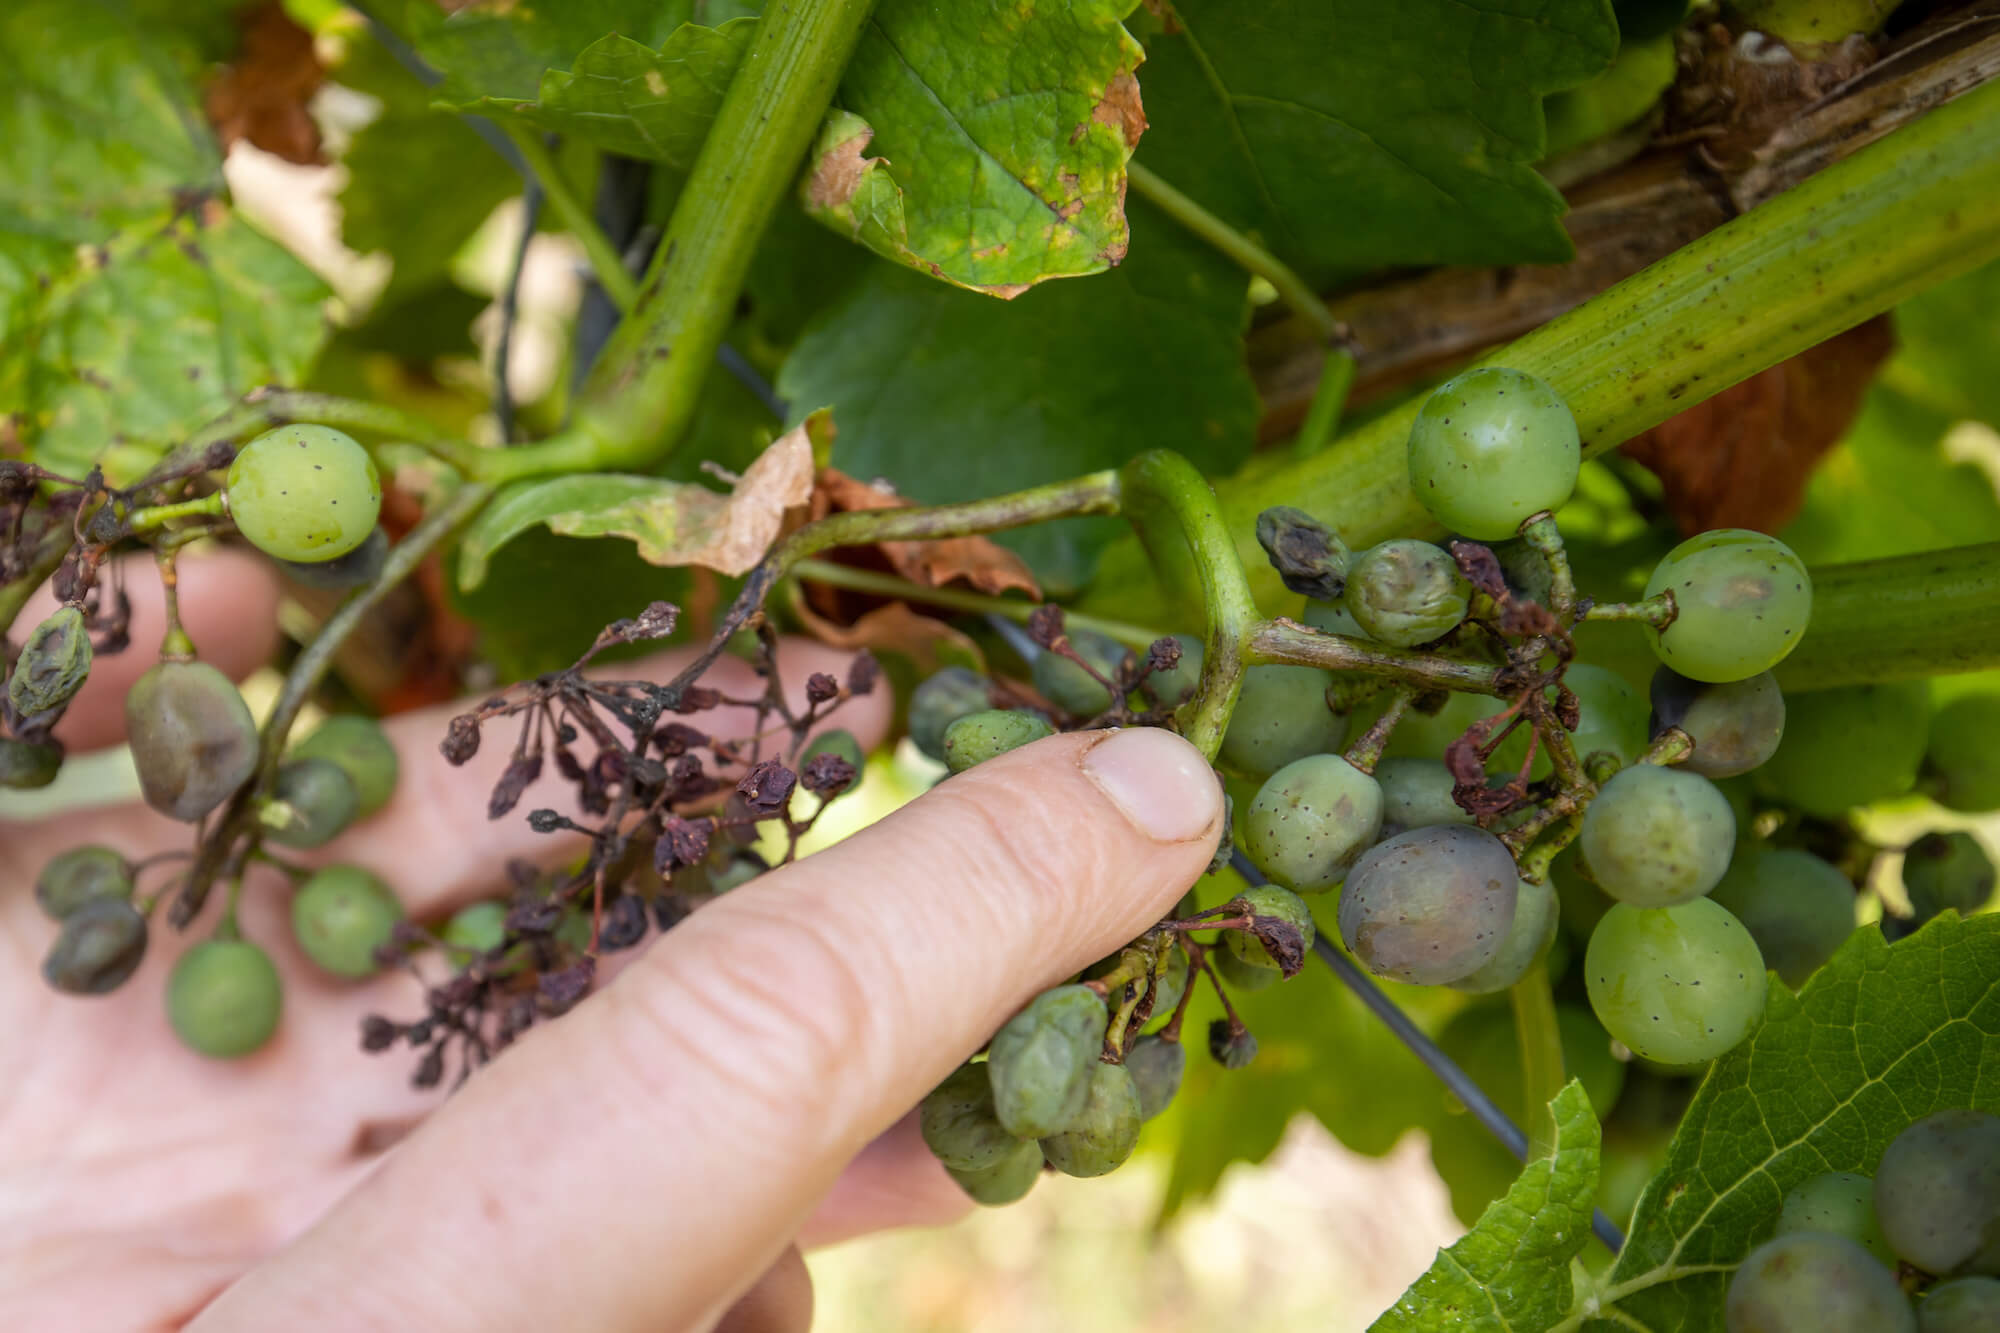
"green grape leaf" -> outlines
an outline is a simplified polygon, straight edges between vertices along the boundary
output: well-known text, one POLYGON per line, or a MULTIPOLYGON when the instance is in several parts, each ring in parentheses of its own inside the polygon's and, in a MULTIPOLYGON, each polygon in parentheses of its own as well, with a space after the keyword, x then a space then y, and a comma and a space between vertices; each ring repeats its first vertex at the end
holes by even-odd
MULTIPOLYGON (((840 427, 833 464, 853 476, 889 478, 902 493, 928 503, 972 499, 1121 464, 1148 446, 1176 449, 1211 475, 1232 470, 1251 450, 1258 404, 1240 352, 1246 283, 1240 271, 1155 211, 1133 209, 1134 248, 1118 269, 1080 281, 1046 284, 1006 304, 950 288, 889 264, 876 264, 809 328, 780 374, 780 393, 792 403, 833 405, 840 427)), ((1040 525, 1001 538, 1028 559, 1046 590, 1073 590, 1087 578, 1096 550, 1119 531, 1116 522, 1099 519, 1040 525)))
POLYGON ((1149 130, 1141 159, 1166 180, 1239 229, 1255 233, 1312 282, 1323 285, 1385 265, 1551 262, 1569 259, 1573 249, 1560 224, 1562 197, 1530 167, 1544 155, 1543 95, 1580 84, 1606 67, 1616 52, 1619 34, 1606 0, 1173 0, 1163 32, 1148 42, 1145 94, 1149 130))
POLYGON ((1431 1268, 1371 1328, 1371 1333, 1516 1333, 1547 1329, 1568 1313, 1573 1295, 1568 1265, 1589 1239, 1592 1205, 1598 1171, 1600 1128, 1582 1086, 1573 1080, 1550 1105, 1558 1128, 1555 1153, 1528 1163, 1506 1195, 1489 1206, 1469 1233, 1439 1255, 1431 1268))
POLYGON ((2000 915, 1960 920, 1950 912, 1893 946, 1873 929, 1858 930, 1796 996, 1774 985, 1763 1025, 1744 1044, 1715 1062, 1686 1113, 1663 1168, 1640 1197, 1627 1245, 1607 1279, 1619 1316, 1588 1321, 1589 1333, 1723 1333, 1722 1299, 1733 1268, 1771 1233, 1785 1193, 1806 1179, 1832 1170, 1872 1174, 1883 1149, 1910 1121, 1946 1107, 2000 1111, 2000 915))
POLYGON ((799 191, 810 214, 884 256, 950 283, 1008 298, 1045 279, 1095 273, 1119 262, 1126 252, 1125 165, 1145 125, 1135 73, 1143 51, 1120 23, 1136 0, 1091 0, 1087 3, 883 0, 865 30, 839 90, 845 110, 828 118, 799 191))

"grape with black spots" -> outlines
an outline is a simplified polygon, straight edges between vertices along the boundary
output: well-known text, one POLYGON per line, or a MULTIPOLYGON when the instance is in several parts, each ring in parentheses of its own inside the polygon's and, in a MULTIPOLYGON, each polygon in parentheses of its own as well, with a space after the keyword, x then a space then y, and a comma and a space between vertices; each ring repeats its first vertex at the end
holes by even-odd
POLYGON ((1549 945, 1556 932, 1558 909, 1554 890, 1545 877, 1541 883, 1520 880, 1513 921, 1499 949, 1491 960, 1470 974, 1452 983, 1454 988, 1468 993, 1483 994, 1506 989, 1521 980, 1549 945))
POLYGON ((358 866, 334 864, 315 873, 294 895, 291 913, 294 935, 302 949, 315 964, 334 976, 350 979, 365 978, 378 970, 375 953, 379 947, 390 942, 404 914, 392 891, 377 877, 358 866))
POLYGON ((1429 395, 1420 408, 1408 442, 1408 473, 1411 489, 1430 514, 1445 527, 1481 541, 1513 537, 1527 517, 1560 507, 1574 490, 1581 463, 1579 428, 1564 400, 1549 383, 1527 372, 1499 367, 1477 367, 1448 380, 1429 395))
POLYGON ((43 962, 43 977, 53 989, 75 995, 105 994, 121 986, 141 964, 147 946, 147 921, 134 905, 123 898, 100 897, 81 904, 64 917, 56 939, 43 962))
POLYGON ((373 718, 358 714, 340 714, 329 717, 291 749, 290 759, 323 759, 338 765, 354 784, 358 800, 357 818, 366 818, 381 809, 392 798, 401 766, 396 751, 381 724, 373 718))
POLYGON ((1747 1037, 1764 1013, 1768 986, 1764 964, 1752 935, 1724 908, 1705 897, 1675 907, 1648 909, 1618 902, 1604 916, 1592 934, 1585 956, 1585 980, 1591 1006, 1608 1031, 1638 1056, 1672 1068, 1695 1066, 1725 1053, 1747 1037))
MULTIPOLYGON (((1310 950, 1316 935, 1315 925, 1309 908, 1297 894, 1275 884, 1249 888, 1238 897, 1246 904, 1249 915, 1272 917, 1289 924, 1299 931, 1302 937, 1302 949, 1310 950)), ((1229 952, 1248 965, 1275 971, 1281 968, 1279 960, 1273 958, 1263 943, 1249 930, 1231 929, 1223 932, 1222 939, 1229 952)))
POLYGON ((1875 1213, 1873 1180, 1867 1176, 1849 1172, 1831 1172, 1813 1177, 1797 1186, 1785 1196, 1777 1226, 1777 1235, 1808 1231, 1840 1235, 1859 1244, 1881 1262, 1893 1266, 1897 1260, 1883 1235, 1875 1213))
POLYGON ((1221 981, 1233 989, 1250 993, 1263 990, 1282 979, 1278 970, 1254 965, 1245 961, 1235 953, 1225 948, 1209 950, 1205 959, 1221 981))
MULTIPOLYGON (((1037 691, 1064 712, 1077 717, 1092 717, 1109 709, 1112 703, 1112 690, 1077 663, 1053 651, 1044 651, 1034 659, 1030 674, 1037 691)), ((1115 680, 1120 666, 1127 654, 1123 645, 1103 634, 1078 628, 1068 633, 1070 647, 1105 679, 1115 680)))
POLYGON ((1043 1138, 1068 1128, 1083 1112, 1092 1070, 1097 1065, 1109 1019, 1104 1001, 1089 987, 1075 983, 1043 991, 998 1031, 989 1048, 988 1067, 996 1115, 1009 1132, 1020 1138, 1043 1138))
POLYGON ((69 604, 59 608, 32 630, 7 681, 7 699, 19 716, 29 719, 65 707, 82 687, 88 676, 94 654, 82 610, 69 604))
POLYGON ((129 742, 144 799, 153 809, 188 823, 204 817, 232 795, 255 770, 258 751, 257 727, 235 684, 213 667, 201 662, 166 661, 146 671, 126 694, 125 709, 129 742))
POLYGON ((1732 1278, 1723 1304, 1727 1333, 1917 1333, 1917 1320, 1893 1273, 1858 1244, 1843 1236, 1807 1231, 1780 1235, 1749 1253, 1732 1278))
POLYGON ((933 1154, 947 1167, 961 1171, 982 1171, 995 1165, 1016 1150, 1022 1139, 1008 1132, 997 1118, 991 1080, 986 1065, 969 1063, 958 1068, 922 1100, 919 1112, 920 1133, 933 1154))
POLYGON ((1373 775, 1381 791, 1383 823, 1399 825, 1402 831, 1441 824, 1474 824, 1474 818, 1453 800, 1454 778, 1440 759, 1409 756, 1393 756, 1381 759, 1373 775))
MULTIPOLYGON (((1571 734, 1572 747, 1579 760, 1586 760, 1594 753, 1609 752, 1622 764, 1632 764, 1648 745, 1647 706, 1634 688, 1619 674, 1585 662, 1568 666, 1563 679, 1578 701, 1579 725, 1571 734)), ((1488 766, 1490 771, 1511 777, 1519 772, 1526 755, 1530 729, 1524 722, 1495 749, 1488 766)), ((1540 781, 1554 772, 1546 745, 1538 744, 1529 779, 1540 781)), ((1545 695, 1552 706, 1557 699, 1556 689, 1551 686, 1545 695)))
POLYGON ((1136 1146, 1142 1122, 1140 1098, 1132 1074, 1122 1065, 1098 1063, 1089 1072, 1083 1106, 1062 1131, 1041 1138, 1041 1147, 1045 1160, 1059 1172, 1076 1177, 1095 1177, 1109 1173, 1125 1162, 1136 1146))
POLYGON ((1579 839, 1581 853, 1600 887, 1616 900, 1647 908, 1675 906, 1708 894, 1727 871, 1735 843, 1735 817, 1728 800, 1714 784, 1700 775, 1643 763, 1618 771, 1607 781, 1586 809, 1579 839))
POLYGON ((1347 948, 1375 975, 1418 984, 1442 985, 1465 979, 1495 959, 1509 935, 1518 901, 1518 870, 1504 843, 1486 831, 1454 824, 1411 830, 1365 851, 1348 875, 1340 897, 1339 928, 1347 948))
POLYGON ((54 741, 32 742, 0 737, 0 790, 34 790, 48 786, 59 775, 65 754, 63 747, 54 741))
POLYGON ((447 922, 442 933, 442 941, 449 947, 481 955, 489 953, 503 944, 509 911, 507 903, 489 900, 469 904, 457 910, 447 922))
POLYGON ((961 717, 946 729, 943 744, 944 761, 953 773, 958 773, 1012 750, 1055 734, 1055 728, 1040 714, 1023 710, 986 710, 961 717))
POLYGON ((1948 909, 1967 916, 1981 910, 1992 900, 1996 882, 1995 866, 1983 847, 1971 833, 1959 831, 1925 833, 1906 850, 1902 871, 1903 884, 1917 923, 1925 922, 1948 909))
POLYGON ((2000 1328, 2000 1280, 1982 1275, 1943 1282, 1931 1289, 1917 1308, 1919 1333, 1993 1333, 2000 1328))
POLYGON ((373 458, 348 434, 328 427, 296 423, 265 432, 242 447, 228 472, 223 493, 232 519, 245 540, 276 559, 303 564, 337 559, 363 545, 375 529, 383 496, 379 473, 373 458))
POLYGON ((1744 529, 1717 529, 1695 535, 1674 548, 1657 565, 1643 592, 1648 600, 1671 591, 1677 616, 1665 630, 1646 627, 1658 659, 1684 676, 1708 682, 1736 681, 1767 671, 1784 659, 1802 638, 1812 612, 1812 584, 1803 562, 1789 547, 1771 536, 1744 529))
POLYGON ((1974 814, 2000 810, 2000 694, 1986 693, 1959 696, 1941 706, 1931 721, 1925 761, 1926 769, 1936 781, 1934 794, 1939 803, 1951 809, 1974 814))
POLYGON ((352 550, 343 555, 322 562, 277 560, 278 568, 287 577, 306 587, 329 591, 342 591, 373 582, 380 574, 387 560, 390 543, 385 531, 377 526, 352 550))
POLYGON ((345 770, 328 759, 307 758, 290 760, 281 765, 273 781, 271 819, 265 826, 266 839, 291 848, 310 849, 325 845, 352 823, 359 808, 358 791, 345 770))
POLYGON ((1043 1173, 1044 1159, 1042 1145, 1032 1140, 1016 1141, 1016 1146, 1001 1160, 984 1169, 967 1171, 946 1167, 946 1172, 970 1198, 982 1206, 995 1207, 1013 1203, 1028 1194, 1043 1173))
POLYGON ((1347 720, 1327 707, 1326 690, 1333 680, 1330 673, 1316 668, 1280 665, 1248 667, 1221 748, 1222 759, 1232 768, 1251 775, 1268 775, 1299 759, 1337 749, 1346 735, 1347 720))
POLYGON ((1754 789, 1762 796, 1822 818, 1837 818, 1853 807, 1909 794, 1915 787, 1930 722, 1929 683, 1917 680, 1830 688, 1786 695, 1787 720, 1783 738, 1770 758, 1749 775, 1754 789))
POLYGON ((134 889, 133 868, 123 855, 112 848, 100 845, 86 845, 60 853, 45 864, 36 879, 34 891, 38 905, 54 920, 63 920, 87 903, 103 899, 130 900, 134 889))
POLYGON ((1682 761, 1680 766, 1714 780, 1734 776, 1756 769, 1772 757, 1783 738, 1786 720, 1786 701, 1773 676, 1766 671, 1739 681, 1712 683, 1693 680, 1663 666, 1657 669, 1650 684, 1651 734, 1657 736, 1672 727, 1685 732, 1694 743, 1694 752, 1682 761))
POLYGON ((1875 1170, 1875 1210, 1885 1237, 1897 1256, 1935 1276, 2000 1275, 2000 1116, 1973 1110, 1938 1111, 1911 1124, 1885 1150, 1875 1170))
POLYGON ((946 666, 923 681, 912 692, 908 713, 908 734, 913 744, 925 755, 940 762, 944 760, 944 734, 951 724, 964 716, 990 709, 990 685, 984 677, 965 667, 946 666))
POLYGON ((264 949, 241 939, 211 939, 195 944, 176 964, 168 980, 166 1008, 170 1025, 183 1043, 195 1052, 216 1059, 231 1059, 249 1055, 264 1046, 276 1032, 282 1010, 282 987, 275 967, 264 949))
POLYGON ((1768 968, 1795 990, 1831 958, 1856 927, 1856 887, 1833 865, 1803 850, 1780 848, 1739 856, 1709 896, 1728 910, 1750 931, 1768 968))
POLYGON ((1175 708, 1192 697, 1199 684, 1204 661, 1204 648, 1201 640, 1189 634, 1176 634, 1171 636, 1181 648, 1180 656, 1173 669, 1165 671, 1155 670, 1148 673, 1143 683, 1143 690, 1152 701, 1162 707, 1175 708))
POLYGON ((1349 571, 1345 597, 1348 610, 1369 638, 1391 646, 1408 647, 1438 639, 1462 622, 1468 611, 1470 587, 1448 552, 1430 543, 1414 539, 1395 539, 1370 548, 1356 557, 1349 571))
POLYGON ((1186 1068, 1186 1050, 1180 1041, 1168 1041, 1154 1033, 1141 1037, 1127 1049, 1124 1063, 1131 1075, 1138 1097, 1142 1121, 1150 1121, 1164 1111, 1180 1088, 1186 1068))
POLYGON ((1321 893, 1339 884, 1359 856, 1377 839, 1384 815, 1380 784, 1336 754, 1316 754, 1296 760, 1273 772, 1254 796, 1244 821, 1246 853, 1266 876, 1299 893, 1321 893))

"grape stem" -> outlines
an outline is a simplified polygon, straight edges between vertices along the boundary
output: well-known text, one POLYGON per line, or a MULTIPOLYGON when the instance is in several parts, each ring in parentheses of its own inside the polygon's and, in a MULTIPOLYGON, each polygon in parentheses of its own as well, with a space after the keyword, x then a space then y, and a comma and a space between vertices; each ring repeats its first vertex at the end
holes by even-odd
MULTIPOLYGON (((806 559, 795 562, 790 574, 798 580, 974 614, 997 614, 1017 622, 1025 622, 1042 603, 919 583, 896 575, 817 559, 806 559)), ((1064 613, 1067 626, 1099 633, 1141 652, 1163 635, 1162 631, 1079 613, 1064 613)))
POLYGON ((1291 447, 1291 456, 1295 459, 1310 458, 1331 442, 1338 427, 1357 373, 1357 360, 1347 346, 1335 346, 1328 351, 1314 397, 1291 447))
POLYGON ((1543 957, 1538 957, 1527 973, 1508 990, 1520 1052, 1523 1084, 1528 1110, 1529 1153, 1534 1158, 1554 1155, 1557 1128, 1549 1105, 1560 1093, 1564 1085, 1564 1056, 1551 986, 1543 957))
POLYGON ((599 284, 621 313, 629 313, 638 302, 638 287, 618 253, 560 169, 539 133, 513 123, 502 126, 542 191, 550 207, 581 246, 599 284))
POLYGON ((1245 656, 1248 663, 1311 666, 1328 670, 1366 672, 1425 691, 1446 691, 1496 696, 1503 694, 1499 667, 1362 644, 1351 638, 1314 629, 1283 617, 1258 623, 1250 634, 1245 656))
POLYGON ((1588 604, 1578 619, 1589 621, 1627 621, 1647 624, 1657 630, 1667 628, 1678 616, 1677 606, 1672 590, 1667 590, 1653 597, 1633 603, 1588 604))
POLYGON ((1390 735, 1406 714, 1418 691, 1412 687, 1404 686, 1395 689, 1389 702, 1382 713, 1363 735, 1347 748, 1344 757, 1348 764, 1363 773, 1373 774, 1381 759, 1390 735))
POLYGON ((148 506, 132 511, 127 518, 126 525, 133 536, 144 536, 180 519, 226 517, 228 512, 220 491, 180 501, 148 506))

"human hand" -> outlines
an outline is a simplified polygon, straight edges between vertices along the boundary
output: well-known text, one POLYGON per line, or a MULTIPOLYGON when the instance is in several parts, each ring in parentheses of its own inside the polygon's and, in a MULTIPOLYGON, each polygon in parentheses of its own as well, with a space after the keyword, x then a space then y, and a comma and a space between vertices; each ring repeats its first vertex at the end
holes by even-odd
MULTIPOLYGON (((980 766, 845 842, 702 908, 570 1015, 532 1032, 442 1106, 356 1047, 361 1014, 412 1012, 421 996, 403 975, 345 987, 314 973, 290 942, 280 895, 251 888, 243 928, 278 959, 290 997, 278 1038, 251 1059, 218 1065, 180 1049, 163 1020, 163 977, 187 940, 158 929, 147 961, 114 1005, 53 995, 37 974, 52 931, 28 888, 46 857, 85 840, 105 841, 132 856, 187 843, 185 826, 129 808, 0 829, 0 934, 13 956, 0 978, 0 1066, 13 1074, 0 1096, 0 1290, 27 1327, 257 1329, 704 1329, 801 1329, 810 1321, 810 1291, 795 1244, 955 1216, 967 1203, 925 1151, 904 1113, 1030 996, 1113 949, 1162 915, 1205 867, 1220 827, 1221 792, 1198 753, 1163 731, 1062 735, 980 766)), ((519 820, 485 821, 486 774, 449 769, 437 755, 443 712, 391 723, 406 768, 395 804, 318 855, 366 864, 397 884, 412 915, 430 918, 492 890, 508 857, 553 850, 519 820)), ((268 657, 271 591, 256 563, 227 556, 186 564, 182 611, 211 661, 240 673, 268 657)), ((123 689, 149 662, 139 651, 101 662, 67 722, 72 750, 115 741, 123 689)), ((837 720, 871 745, 887 728, 886 699, 854 701, 837 720)), ((793 645, 786 678, 840 668, 822 648, 793 645)), ((666 653, 643 669, 664 677, 679 656, 666 653)))

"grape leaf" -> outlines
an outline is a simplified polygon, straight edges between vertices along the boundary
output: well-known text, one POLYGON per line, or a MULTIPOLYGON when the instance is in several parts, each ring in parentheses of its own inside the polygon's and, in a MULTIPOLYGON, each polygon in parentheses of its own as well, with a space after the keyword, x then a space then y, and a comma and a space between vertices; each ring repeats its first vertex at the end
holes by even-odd
POLYGON ((1627 1245, 1608 1277, 1620 1317, 1586 1322, 1589 1333, 1723 1333, 1722 1298, 1731 1272, 1751 1248, 1770 1236, 1784 1195, 1803 1180, 1831 1170, 1871 1174, 1889 1141, 1914 1119, 1945 1108, 2000 1110, 2000 915, 1961 920, 1949 912, 1892 947, 1873 929, 1858 930, 1796 997, 1774 985, 1764 1023, 1747 1041, 1715 1063, 1687 1111, 1663 1169, 1640 1198, 1627 1245))
POLYGON ((1384 265, 1548 262, 1569 259, 1572 247, 1559 222, 1562 199, 1530 166, 1545 152, 1542 95, 1580 84, 1606 67, 1617 50, 1617 27, 1605 0, 1173 0, 1163 32, 1148 43, 1145 92, 1150 128, 1141 160, 1228 223, 1257 234, 1312 282, 1323 285, 1384 265))
MULTIPOLYGON (((1231 264, 1148 208, 1133 208, 1134 249, 1116 270, 1080 281, 1047 284, 1005 304, 951 288, 885 263, 876 264, 809 328, 780 374, 780 393, 793 404, 832 404, 840 427, 832 462, 853 477, 889 479, 901 493, 928 502, 972 499, 1120 464, 1149 446, 1179 450, 1209 474, 1232 470, 1251 449, 1258 405, 1240 353, 1247 282, 1231 264)), ((1100 518, 1041 525, 1001 539, 1025 556, 1049 592, 1075 589, 1087 576, 1096 551, 1119 527, 1100 518)))

